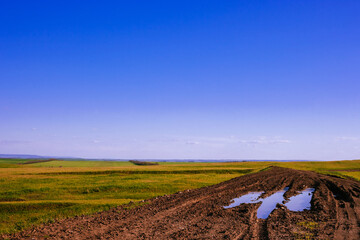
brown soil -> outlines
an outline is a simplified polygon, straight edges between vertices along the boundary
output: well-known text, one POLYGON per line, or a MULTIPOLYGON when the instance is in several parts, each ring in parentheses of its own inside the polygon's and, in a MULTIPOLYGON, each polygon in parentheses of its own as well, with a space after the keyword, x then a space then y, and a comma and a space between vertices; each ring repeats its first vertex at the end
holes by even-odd
POLYGON ((124 205, 108 211, 88 216, 81 216, 42 226, 7 237, 13 239, 147 239, 360 239, 360 183, 353 180, 322 175, 312 172, 273 167, 269 170, 243 176, 212 186, 178 193, 149 200, 143 206, 127 209, 124 205), (265 191, 264 196, 267 196, 288 186, 289 190, 284 197, 290 197, 298 191, 311 187, 316 189, 313 196, 311 210, 306 210, 302 212, 292 212, 281 206, 272 212, 266 220, 256 218, 256 211, 260 203, 254 204, 243 204, 237 207, 226 209, 222 207, 229 204, 232 199, 252 191, 265 191))

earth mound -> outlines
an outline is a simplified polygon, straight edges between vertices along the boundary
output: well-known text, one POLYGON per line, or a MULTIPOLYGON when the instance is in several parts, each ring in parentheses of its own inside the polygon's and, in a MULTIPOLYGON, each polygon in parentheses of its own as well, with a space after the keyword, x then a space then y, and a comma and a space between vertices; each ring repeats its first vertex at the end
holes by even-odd
POLYGON ((9 236, 2 236, 11 239, 168 239, 360 239, 360 183, 356 181, 318 174, 313 172, 304 171, 275 167, 268 170, 242 176, 211 186, 182 192, 145 201, 144 205, 138 207, 120 206, 111 210, 88 216, 83 216, 62 220, 51 224, 45 225, 9 236), (311 202, 311 209, 300 212, 291 211, 281 204, 273 211, 267 219, 258 219, 256 213, 260 203, 245 204, 232 208, 224 209, 233 199, 250 192, 259 192, 264 191, 263 198, 285 188, 289 188, 283 197, 288 198, 307 188, 315 188, 311 202))
POLYGON ((145 161, 131 160, 128 161, 136 165, 158 165, 158 163, 145 161))

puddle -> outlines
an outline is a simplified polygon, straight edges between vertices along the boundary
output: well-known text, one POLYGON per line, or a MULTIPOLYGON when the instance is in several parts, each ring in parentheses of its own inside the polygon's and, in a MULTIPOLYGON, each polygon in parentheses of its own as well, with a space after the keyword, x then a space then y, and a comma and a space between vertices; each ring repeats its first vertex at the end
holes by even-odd
POLYGON ((311 208, 311 201, 313 193, 315 189, 313 188, 309 188, 299 192, 301 193, 297 195, 289 198, 289 201, 284 205, 291 211, 297 211, 310 210, 311 208))
POLYGON ((280 204, 283 203, 284 199, 283 195, 289 188, 287 187, 269 196, 264 199, 262 199, 262 203, 257 212, 257 217, 262 219, 266 219, 275 208, 278 203, 280 204))
POLYGON ((244 203, 254 203, 263 202, 258 209, 257 214, 257 218, 266 219, 275 208, 278 203, 283 204, 291 211, 302 211, 306 209, 310 211, 311 205, 311 201, 313 193, 315 189, 313 188, 309 188, 302 191, 297 195, 292 197, 287 201, 283 198, 285 193, 289 188, 287 187, 265 198, 259 198, 265 192, 251 192, 238 198, 233 199, 231 204, 228 206, 224 206, 225 209, 235 207, 240 205, 244 203))
POLYGON ((258 199, 263 192, 251 192, 238 198, 232 199, 233 203, 232 203, 228 206, 224 206, 225 209, 230 208, 232 208, 241 205, 243 203, 256 203, 260 201, 258 199))

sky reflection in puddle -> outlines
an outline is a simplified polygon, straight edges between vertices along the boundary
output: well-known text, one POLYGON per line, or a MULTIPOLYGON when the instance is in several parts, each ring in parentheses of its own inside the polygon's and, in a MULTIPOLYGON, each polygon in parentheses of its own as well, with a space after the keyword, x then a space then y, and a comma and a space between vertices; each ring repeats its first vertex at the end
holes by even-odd
POLYGON ((225 209, 230 208, 232 208, 241 205, 243 203, 256 203, 260 201, 258 199, 263 192, 251 192, 238 198, 233 199, 234 202, 232 203, 228 206, 224 206, 225 209))
POLYGON ((263 192, 251 192, 238 198, 233 199, 231 204, 228 206, 224 206, 225 209, 235 207, 240 205, 244 203, 254 203, 263 202, 258 209, 257 213, 257 217, 262 219, 266 219, 275 208, 277 204, 284 204, 289 210, 294 211, 302 211, 306 209, 309 210, 311 207, 311 203, 312 195, 315 189, 313 188, 309 188, 302 191, 297 195, 292 197, 287 201, 285 201, 284 196, 285 192, 290 188, 287 187, 265 198, 259 198, 263 192))
POLYGON ((297 211, 310 210, 311 208, 311 201, 313 193, 315 189, 313 188, 309 188, 302 191, 298 195, 291 197, 287 203, 285 203, 285 206, 291 211, 297 211))

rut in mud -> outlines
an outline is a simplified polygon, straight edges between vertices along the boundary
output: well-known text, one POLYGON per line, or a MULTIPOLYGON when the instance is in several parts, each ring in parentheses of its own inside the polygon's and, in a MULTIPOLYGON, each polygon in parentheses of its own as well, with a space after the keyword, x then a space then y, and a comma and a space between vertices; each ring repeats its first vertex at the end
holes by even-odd
POLYGON ((323 175, 311 172, 274 167, 268 170, 240 177, 212 186, 178 193, 147 201, 145 205, 130 209, 121 207, 89 216, 83 216, 63 220, 9 236, 4 237, 15 239, 33 238, 38 239, 46 238, 85 239, 300 239, 304 238, 313 239, 360 239, 360 183, 354 180, 344 179, 323 175), (311 209, 300 212, 290 211, 283 205, 278 205, 267 219, 257 219, 257 210, 261 203, 245 204, 232 208, 224 209, 233 199, 250 192, 264 192, 263 198, 287 187, 289 188, 283 196, 288 199, 304 189, 314 188, 311 204, 311 209))

